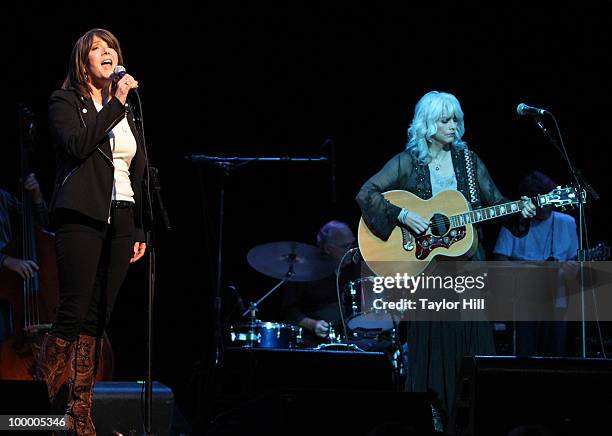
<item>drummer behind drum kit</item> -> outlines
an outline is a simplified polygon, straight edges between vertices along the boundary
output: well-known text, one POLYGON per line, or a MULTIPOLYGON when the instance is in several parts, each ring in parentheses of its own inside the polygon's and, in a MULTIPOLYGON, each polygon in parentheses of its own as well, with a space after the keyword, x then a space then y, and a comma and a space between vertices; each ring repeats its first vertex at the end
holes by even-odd
MULTIPOLYGON (((249 308, 242 314, 250 320, 230 326, 230 340, 234 346, 246 348, 268 348, 291 349, 304 348, 302 338, 302 328, 296 325, 258 320, 256 315, 258 305, 283 284, 287 282, 308 282, 323 279, 334 274, 337 264, 331 257, 315 246, 297 242, 275 242, 257 246, 250 250, 246 258, 251 267, 265 275, 281 281, 258 301, 250 304, 249 308)), ((382 338, 391 343, 395 343, 395 333, 394 322, 388 313, 365 309, 371 293, 372 280, 369 276, 349 282, 340 294, 343 319, 344 325, 331 326, 326 342, 315 348, 319 350, 365 351, 355 343, 361 344, 363 339, 378 341, 382 338), (343 336, 340 332, 347 332, 343 336)))

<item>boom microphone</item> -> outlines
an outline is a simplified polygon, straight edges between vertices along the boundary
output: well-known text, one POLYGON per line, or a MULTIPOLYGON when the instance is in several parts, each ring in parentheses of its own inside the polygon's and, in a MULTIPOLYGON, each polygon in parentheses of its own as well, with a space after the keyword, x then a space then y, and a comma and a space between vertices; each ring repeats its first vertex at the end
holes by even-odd
POLYGON ((535 115, 542 116, 549 112, 547 110, 529 106, 523 103, 520 103, 517 107, 517 111, 518 115, 522 116, 527 115, 535 115))

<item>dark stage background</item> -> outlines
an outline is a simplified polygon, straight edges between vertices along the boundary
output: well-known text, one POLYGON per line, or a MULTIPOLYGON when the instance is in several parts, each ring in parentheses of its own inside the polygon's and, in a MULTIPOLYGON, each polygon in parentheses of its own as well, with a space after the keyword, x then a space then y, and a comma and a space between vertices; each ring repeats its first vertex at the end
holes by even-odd
MULTIPOLYGON (((485 162, 501 191, 510 198, 519 196, 516 187, 521 177, 530 169, 540 169, 562 185, 571 182, 562 159, 528 118, 520 119, 514 110, 519 102, 549 109, 557 116, 570 154, 603 198, 588 208, 590 242, 610 242, 606 203, 610 195, 610 20, 602 1, 597 7, 581 2, 549 9, 506 5, 498 8, 462 6, 402 7, 374 3, 301 1, 278 7, 262 2, 225 2, 197 7, 173 2, 158 6, 105 3, 100 10, 61 6, 43 11, 28 5, 13 15, 5 14, 2 27, 4 94, 0 119, 3 138, 0 184, 14 193, 18 187, 17 103, 30 103, 38 119, 39 145, 34 168, 49 200, 54 174, 53 154, 47 140, 46 99, 62 83, 73 42, 91 27, 107 27, 122 41, 127 70, 140 81, 147 138, 153 163, 159 168, 162 193, 175 231, 157 234, 158 271, 155 316, 154 378, 173 388, 184 415, 192 417, 202 369, 207 368, 215 281, 220 172, 211 166, 191 164, 184 156, 197 153, 225 156, 326 156, 331 149, 321 146, 328 137, 334 140, 337 164, 337 200, 333 203, 329 165, 310 163, 254 163, 236 170, 226 182, 224 283, 235 283, 246 301, 256 299, 276 283, 248 267, 245 254, 256 245, 285 239, 313 244, 317 228, 332 218, 348 221, 355 230, 361 213, 353 199, 362 183, 403 147, 416 100, 429 90, 445 90, 458 96, 466 115, 466 140, 485 162)), ((145 378, 146 265, 144 261, 133 268, 119 298, 109 331, 116 358, 116 378, 125 381, 145 378)), ((277 320, 282 290, 261 306, 260 319, 277 320)), ((224 290, 225 314, 233 308, 236 300, 224 290)), ((497 234, 494 224, 486 229, 489 250, 497 234)))

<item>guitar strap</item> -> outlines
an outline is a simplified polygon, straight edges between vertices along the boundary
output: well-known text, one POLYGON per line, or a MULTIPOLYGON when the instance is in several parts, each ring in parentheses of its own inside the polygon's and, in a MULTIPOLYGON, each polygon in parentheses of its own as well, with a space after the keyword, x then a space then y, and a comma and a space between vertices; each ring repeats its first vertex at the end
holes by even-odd
POLYGON ((480 203, 476 181, 475 166, 469 149, 465 148, 464 152, 466 167, 467 176, 468 182, 469 200, 472 206, 478 206, 480 203))

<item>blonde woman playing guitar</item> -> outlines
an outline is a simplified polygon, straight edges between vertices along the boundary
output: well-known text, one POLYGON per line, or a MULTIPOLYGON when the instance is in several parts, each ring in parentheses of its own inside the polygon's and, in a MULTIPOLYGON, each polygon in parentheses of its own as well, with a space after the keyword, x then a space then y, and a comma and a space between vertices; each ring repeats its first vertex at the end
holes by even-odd
MULTIPOLYGON (((367 226, 360 227, 359 242, 361 248, 363 231, 372 232, 381 243, 388 240, 398 226, 405 228, 415 235, 421 234, 430 228, 430 221, 414 210, 395 205, 383 196, 384 192, 396 190, 408 191, 423 200, 427 200, 444 191, 460 192, 470 204, 472 209, 501 204, 509 201, 501 195, 483 163, 476 154, 468 150, 462 138, 465 131, 463 111, 457 98, 447 93, 433 91, 424 95, 416 105, 414 118, 408 130, 408 142, 406 150, 392 158, 382 169, 364 184, 356 198, 367 226)), ((409 391, 433 392, 438 395, 434 405, 443 423, 445 416, 451 410, 455 386, 455 378, 463 355, 494 354, 493 339, 489 323, 477 322, 419 322, 411 322, 408 329, 408 352, 410 369, 405 387, 409 391)), ((507 220, 506 225, 517 237, 527 232, 529 225, 528 219, 535 215, 535 205, 525 196, 519 214, 507 220)), ((483 260, 483 250, 479 246, 474 254, 473 259, 483 260)))

